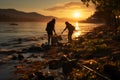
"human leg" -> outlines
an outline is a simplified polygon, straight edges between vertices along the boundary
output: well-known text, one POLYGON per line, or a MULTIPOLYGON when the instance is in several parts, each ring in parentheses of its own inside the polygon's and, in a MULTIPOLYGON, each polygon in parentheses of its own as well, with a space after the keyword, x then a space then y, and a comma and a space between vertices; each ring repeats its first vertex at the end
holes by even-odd
POLYGON ((52 35, 52 31, 48 31, 47 33, 48 35, 48 45, 52 44, 51 43, 52 35))
POLYGON ((68 36, 68 42, 71 42, 72 40, 72 35, 69 31, 68 36))
POLYGON ((50 45, 50 35, 48 35, 48 45, 50 45))

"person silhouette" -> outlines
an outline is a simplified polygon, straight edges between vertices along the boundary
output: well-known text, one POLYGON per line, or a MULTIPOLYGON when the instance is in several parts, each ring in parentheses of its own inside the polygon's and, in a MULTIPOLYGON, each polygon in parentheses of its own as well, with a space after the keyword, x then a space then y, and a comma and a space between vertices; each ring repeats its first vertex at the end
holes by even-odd
POLYGON ((62 32, 60 33, 63 34, 63 33, 67 28, 68 30, 68 42, 71 43, 72 41, 72 36, 73 32, 75 29, 75 27, 67 21, 65 22, 66 26, 62 32))
POLYGON ((52 20, 47 23, 46 29, 48 37, 48 45, 52 44, 51 43, 52 37, 53 35, 53 31, 56 36, 55 25, 56 20, 53 18, 52 20))

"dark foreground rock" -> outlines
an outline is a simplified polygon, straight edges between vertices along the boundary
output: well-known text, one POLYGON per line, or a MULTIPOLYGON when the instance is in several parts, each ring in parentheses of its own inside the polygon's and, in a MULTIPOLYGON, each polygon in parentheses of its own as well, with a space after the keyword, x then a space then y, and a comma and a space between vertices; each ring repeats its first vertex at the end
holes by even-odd
POLYGON ((112 79, 110 80, 119 80, 120 78, 120 72, 118 67, 108 64, 106 65, 104 65, 104 72, 108 75, 110 75, 108 76, 112 79))

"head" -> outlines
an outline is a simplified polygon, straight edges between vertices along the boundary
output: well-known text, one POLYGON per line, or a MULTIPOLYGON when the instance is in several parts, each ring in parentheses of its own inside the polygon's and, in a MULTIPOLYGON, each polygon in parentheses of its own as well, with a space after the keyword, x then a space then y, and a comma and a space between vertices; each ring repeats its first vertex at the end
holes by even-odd
POLYGON ((65 24, 68 25, 69 23, 70 22, 66 21, 65 24))
POLYGON ((55 23, 55 18, 53 18, 52 21, 53 22, 55 23))

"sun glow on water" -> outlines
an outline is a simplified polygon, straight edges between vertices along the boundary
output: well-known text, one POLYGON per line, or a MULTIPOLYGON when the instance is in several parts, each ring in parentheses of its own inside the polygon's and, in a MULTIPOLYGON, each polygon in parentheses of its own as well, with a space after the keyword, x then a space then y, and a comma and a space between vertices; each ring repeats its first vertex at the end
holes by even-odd
POLYGON ((76 22, 75 30, 79 30, 80 29, 79 26, 78 22, 76 22))
POLYGON ((75 29, 73 36, 73 38, 76 38, 80 36, 81 34, 80 27, 79 29, 79 24, 80 23, 76 22, 75 29))

